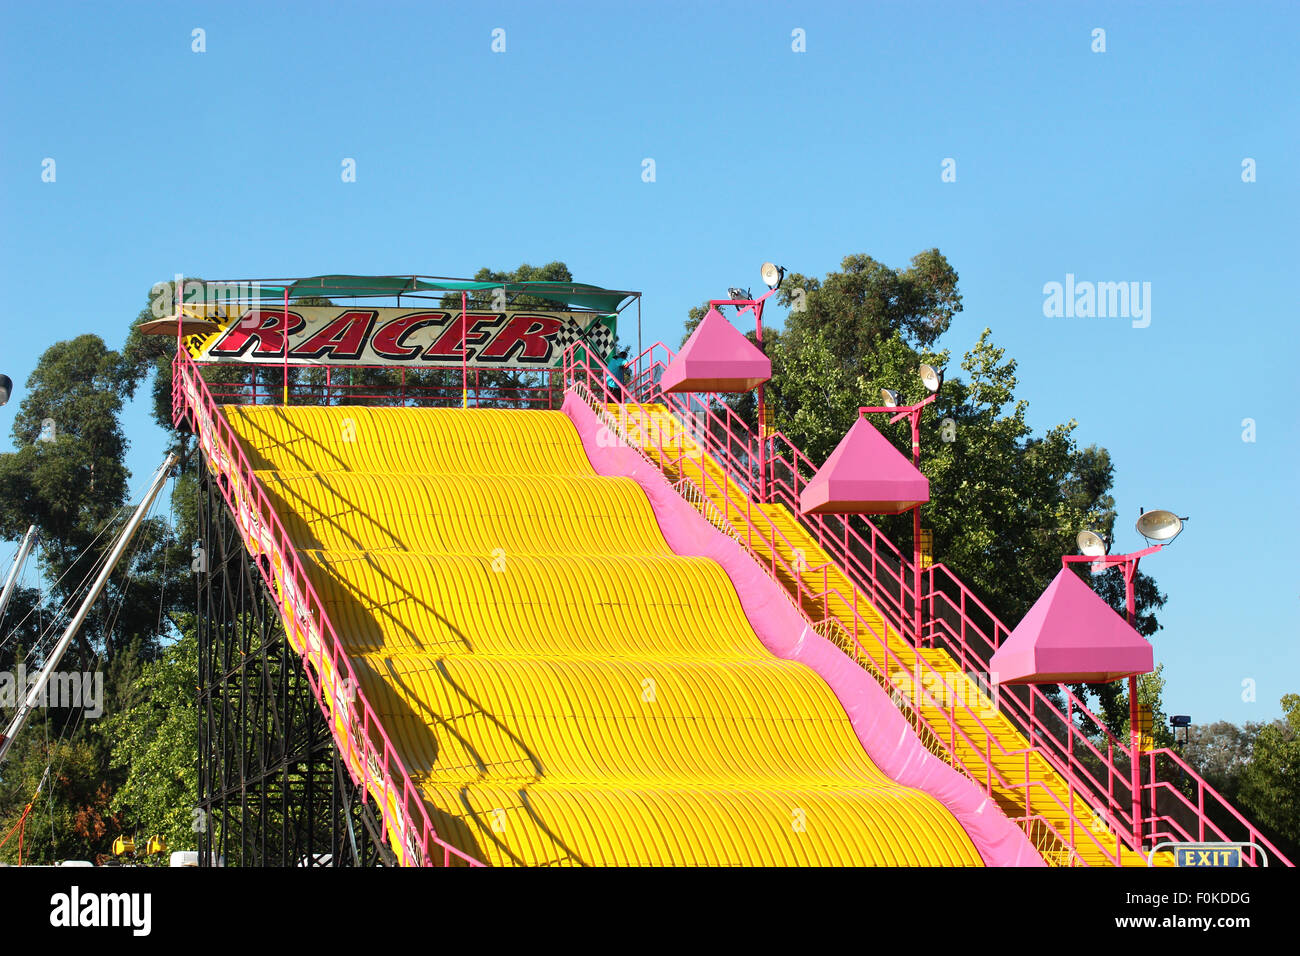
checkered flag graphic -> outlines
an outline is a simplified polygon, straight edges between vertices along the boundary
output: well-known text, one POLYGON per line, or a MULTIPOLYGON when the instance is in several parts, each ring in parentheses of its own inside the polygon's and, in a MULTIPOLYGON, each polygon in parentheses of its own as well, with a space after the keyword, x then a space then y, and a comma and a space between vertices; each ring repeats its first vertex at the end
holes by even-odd
POLYGON ((599 358, 606 359, 616 343, 615 335, 600 318, 595 318, 584 332, 573 317, 568 317, 565 323, 555 334, 555 341, 561 352, 568 349, 573 343, 581 341, 589 345, 599 358))

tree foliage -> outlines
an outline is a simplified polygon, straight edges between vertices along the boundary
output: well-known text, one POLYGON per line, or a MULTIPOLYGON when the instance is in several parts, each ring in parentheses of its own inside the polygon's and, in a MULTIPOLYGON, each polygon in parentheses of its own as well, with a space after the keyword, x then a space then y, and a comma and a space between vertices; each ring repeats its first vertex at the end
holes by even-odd
MULTIPOLYGON (((91 334, 50 345, 31 374, 13 426, 14 451, 0 453, 0 535, 14 541, 31 523, 38 527, 41 588, 19 591, 0 637, 0 662, 11 665, 21 661, 30 674, 42 665, 120 529, 127 511, 130 475, 125 463, 128 442, 121 424, 121 412, 148 363, 131 361, 91 334)), ((0 771, 0 828, 15 822, 47 767, 52 771, 41 799, 42 812, 28 819, 28 855, 33 862, 50 862, 58 856, 102 857, 119 831, 124 812, 111 806, 122 775, 112 764, 110 744, 94 731, 97 708, 52 706, 36 713, 0 771)), ((188 552, 164 517, 145 519, 58 670, 99 676, 104 691, 99 706, 108 715, 131 697, 142 665, 157 656, 163 643, 175 636, 171 616, 186 602, 176 571, 188 567, 188 552)), ((13 711, 0 706, 0 717, 7 721, 13 711)))
POLYGON ((158 660, 146 663, 135 686, 136 694, 130 704, 112 713, 101 727, 111 745, 111 766, 120 774, 122 782, 110 801, 113 808, 143 833, 163 835, 169 850, 196 849, 192 811, 197 799, 197 642, 190 614, 187 618, 184 636, 166 648, 158 660))
POLYGON ((1300 694, 1286 694, 1281 699, 1283 718, 1270 722, 1248 721, 1241 725, 1220 721, 1190 728, 1182 756, 1213 787, 1234 804, 1294 861, 1300 850, 1300 694))
POLYGON ((1283 834, 1293 846, 1300 845, 1300 694, 1285 694, 1281 700, 1284 718, 1261 728, 1255 738, 1250 762, 1241 775, 1240 800, 1252 809, 1260 824, 1283 834))
MULTIPOLYGON (((921 426, 922 470, 930 481, 931 501, 922 508, 922 524, 932 532, 934 560, 945 564, 1009 626, 1016 624, 1061 568, 1060 556, 1074 552, 1076 532, 1087 527, 1110 534, 1114 527, 1113 464, 1104 447, 1076 445, 1073 419, 1037 435, 1028 422, 1028 401, 1017 396, 1017 365, 985 328, 954 369, 950 352, 937 344, 962 309, 957 273, 936 248, 918 253, 906 269, 892 269, 863 254, 845 257, 839 270, 819 279, 796 272, 788 274, 775 298, 791 309, 782 330, 764 328, 762 344, 774 368, 764 394, 776 427, 818 464, 825 460, 857 418, 860 406, 879 406, 881 387, 899 390, 904 403, 918 402, 928 394, 917 377, 922 362, 946 369, 946 379, 934 404, 923 413, 921 426)), ((1151 637, 1160 627, 1155 613, 1165 600, 1149 576, 1140 571, 1136 581, 1139 632, 1151 637)), ((1090 688, 1112 728, 1127 725, 1127 696, 1117 684, 1090 688)), ((1124 611, 1124 586, 1119 570, 1095 576, 1075 568, 1117 611, 1124 611)), ((872 423, 910 458, 910 428, 906 419, 893 425, 876 415, 872 423)), ((896 543, 911 545, 911 516, 884 516, 874 520, 896 543)), ((728 404, 754 428, 758 417, 753 393, 733 397, 728 404)), ((688 335, 706 312, 708 304, 691 310, 686 324, 688 335)))

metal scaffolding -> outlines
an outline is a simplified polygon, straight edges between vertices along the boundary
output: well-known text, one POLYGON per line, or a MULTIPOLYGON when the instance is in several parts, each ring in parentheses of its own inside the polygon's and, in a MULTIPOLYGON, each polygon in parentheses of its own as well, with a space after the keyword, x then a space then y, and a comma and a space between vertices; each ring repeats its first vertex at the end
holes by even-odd
POLYGON ((201 865, 254 866, 353 866, 394 865, 395 857, 383 838, 380 820, 340 760, 326 721, 310 687, 298 655, 287 642, 277 608, 245 548, 215 482, 200 463, 198 582, 198 804, 195 819, 201 865))

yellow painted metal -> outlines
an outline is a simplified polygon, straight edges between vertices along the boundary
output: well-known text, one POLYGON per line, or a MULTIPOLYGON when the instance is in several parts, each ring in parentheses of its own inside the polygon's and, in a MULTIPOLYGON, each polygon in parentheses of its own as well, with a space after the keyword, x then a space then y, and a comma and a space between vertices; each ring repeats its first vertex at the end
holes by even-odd
MULTIPOLYGON (((992 779, 993 797, 1012 819, 1025 817, 1025 779, 1030 780, 1030 813, 1048 818, 1057 833, 1070 835, 1069 806, 1098 840, 1079 834, 1073 844, 1081 861, 1094 865, 1110 865, 1097 842, 1104 843, 1113 854, 1118 844, 1103 809, 1088 804, 1043 758, 944 649, 921 649, 921 657, 944 678, 944 688, 930 689, 921 675, 922 693, 905 694, 934 729, 936 748, 982 786, 990 779, 989 765, 996 767, 1012 787, 992 779), (992 732, 993 745, 983 747, 985 728, 992 732), (959 726, 978 747, 953 730, 959 726)), ((704 490, 715 508, 739 528, 745 527, 746 495, 662 404, 609 406, 633 441, 643 445, 653 458, 668 463, 669 477, 708 475, 704 490)), ((917 685, 914 673, 901 673, 897 662, 913 660, 916 649, 885 623, 879 612, 859 593, 855 599, 858 620, 867 626, 855 627, 853 605, 837 596, 804 604, 811 617, 838 622, 850 651, 856 636, 859 662, 877 671, 888 663, 893 686, 909 689, 917 685)), ((769 517, 778 534, 752 542, 760 559, 775 551, 789 567, 808 572, 807 584, 813 591, 855 596, 854 584, 789 510, 782 504, 748 505, 769 517)), ((1070 852, 1041 825, 1029 835, 1050 862, 1070 862, 1070 852)), ((1125 866, 1147 866, 1146 856, 1123 848, 1119 857, 1125 866)), ((778 566, 777 576, 794 597, 800 595, 796 580, 778 566)), ((1156 865, 1174 865, 1173 854, 1159 853, 1156 865)))
POLYGON ((647 500, 635 482, 595 475, 568 418, 556 412, 498 410, 232 407, 226 411, 298 549, 371 703, 425 798, 441 836, 492 864, 858 864, 979 865, 978 854, 952 815, 933 798, 886 778, 867 758, 836 698, 813 671, 771 656, 755 637, 723 568, 708 560, 675 556, 666 545, 647 500))

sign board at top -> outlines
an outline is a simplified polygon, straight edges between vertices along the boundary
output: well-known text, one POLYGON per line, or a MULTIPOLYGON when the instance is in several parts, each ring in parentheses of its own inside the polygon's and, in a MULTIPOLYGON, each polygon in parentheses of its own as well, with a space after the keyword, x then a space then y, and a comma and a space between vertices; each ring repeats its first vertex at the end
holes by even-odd
MULTIPOLYGON (((368 308, 290 305, 288 312, 288 365, 395 365, 416 368, 550 368, 561 366, 565 350, 575 342, 585 343, 600 360, 605 360, 616 343, 616 316, 531 310, 466 313, 444 309, 368 308)), ((276 364, 284 361, 285 309, 272 307, 253 307, 217 320, 222 330, 193 338, 188 342, 192 357, 201 362, 276 364)))

